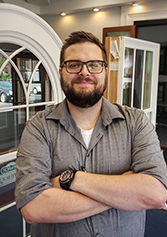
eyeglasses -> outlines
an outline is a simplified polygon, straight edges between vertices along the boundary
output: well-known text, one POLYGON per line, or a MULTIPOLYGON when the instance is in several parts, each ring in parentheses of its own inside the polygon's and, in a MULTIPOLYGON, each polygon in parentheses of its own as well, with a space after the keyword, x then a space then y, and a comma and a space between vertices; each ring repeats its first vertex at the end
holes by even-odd
POLYGON ((97 74, 102 72, 103 70, 104 65, 106 68, 107 64, 105 61, 97 60, 93 61, 93 60, 85 62, 84 62, 77 60, 70 60, 68 61, 64 61, 61 66, 62 67, 66 66, 66 71, 71 74, 77 74, 81 72, 84 64, 85 65, 86 65, 88 72, 92 74, 97 74))

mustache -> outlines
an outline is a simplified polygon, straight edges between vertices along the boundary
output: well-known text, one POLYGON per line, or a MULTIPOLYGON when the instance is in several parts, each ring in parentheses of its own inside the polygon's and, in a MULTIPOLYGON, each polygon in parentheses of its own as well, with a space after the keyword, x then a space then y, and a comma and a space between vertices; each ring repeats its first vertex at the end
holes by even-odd
POLYGON ((79 78, 75 78, 71 81, 72 85, 75 83, 84 81, 87 82, 91 82, 95 84, 96 86, 97 82, 97 81, 89 78, 77 77, 79 78))

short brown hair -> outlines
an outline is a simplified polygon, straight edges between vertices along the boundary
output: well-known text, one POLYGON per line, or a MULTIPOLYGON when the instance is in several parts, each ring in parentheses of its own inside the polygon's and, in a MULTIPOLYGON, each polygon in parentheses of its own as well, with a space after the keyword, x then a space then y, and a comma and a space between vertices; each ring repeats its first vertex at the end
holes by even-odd
POLYGON ((95 37, 92 33, 81 31, 75 31, 77 32, 72 32, 69 36, 65 41, 62 47, 60 54, 60 67, 64 61, 64 57, 65 51, 68 47, 74 44, 79 43, 90 42, 95 44, 99 47, 101 48, 103 56, 103 60, 107 63, 107 55, 105 47, 96 36, 95 37))

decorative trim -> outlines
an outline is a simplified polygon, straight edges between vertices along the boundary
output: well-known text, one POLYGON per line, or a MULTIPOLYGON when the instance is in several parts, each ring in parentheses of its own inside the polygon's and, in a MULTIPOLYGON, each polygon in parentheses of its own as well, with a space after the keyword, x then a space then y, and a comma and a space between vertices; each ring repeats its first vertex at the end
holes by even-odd
POLYGON ((134 23, 134 21, 148 20, 163 19, 167 18, 167 11, 165 10, 161 10, 163 11, 155 11, 149 12, 137 13, 127 14, 125 17, 125 21, 126 25, 133 25, 134 23))

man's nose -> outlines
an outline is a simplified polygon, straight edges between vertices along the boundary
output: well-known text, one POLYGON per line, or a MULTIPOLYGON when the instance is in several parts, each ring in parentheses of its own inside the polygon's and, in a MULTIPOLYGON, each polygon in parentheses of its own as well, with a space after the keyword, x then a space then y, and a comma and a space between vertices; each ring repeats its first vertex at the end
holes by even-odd
POLYGON ((80 73, 78 74, 82 75, 86 76, 84 75, 89 75, 90 74, 86 65, 84 64, 80 73))

